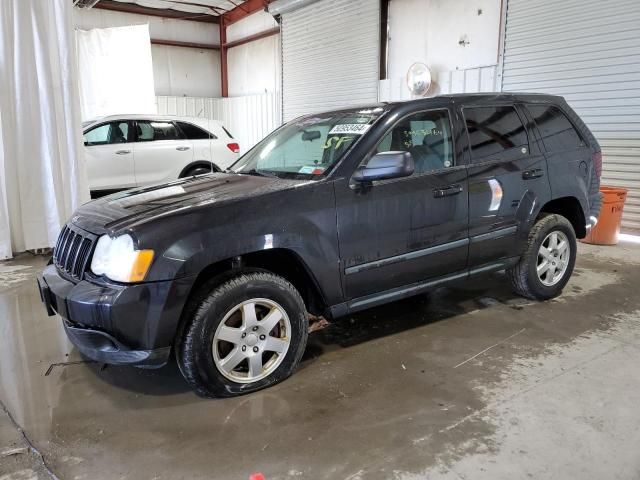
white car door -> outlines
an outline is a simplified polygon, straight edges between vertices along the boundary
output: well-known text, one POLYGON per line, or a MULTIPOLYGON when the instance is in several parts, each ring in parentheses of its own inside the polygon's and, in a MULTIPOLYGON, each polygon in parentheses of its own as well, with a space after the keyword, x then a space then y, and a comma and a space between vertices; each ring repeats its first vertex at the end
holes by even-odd
POLYGON ((84 140, 89 187, 92 192, 130 188, 136 185, 134 170, 134 148, 131 123, 123 120, 101 124, 87 130, 84 134, 84 140))
POLYGON ((134 145, 135 161, 134 166, 137 185, 142 186, 176 180, 185 167, 193 161, 193 146, 190 140, 182 138, 182 134, 171 121, 143 121, 137 120, 136 125, 136 141, 134 145))
POLYGON ((239 146, 231 136, 214 120, 199 118, 188 119, 175 121, 185 137, 191 141, 194 149, 194 165, 198 168, 192 170, 197 173, 202 173, 209 170, 211 163, 218 170, 225 170, 238 159, 239 146))

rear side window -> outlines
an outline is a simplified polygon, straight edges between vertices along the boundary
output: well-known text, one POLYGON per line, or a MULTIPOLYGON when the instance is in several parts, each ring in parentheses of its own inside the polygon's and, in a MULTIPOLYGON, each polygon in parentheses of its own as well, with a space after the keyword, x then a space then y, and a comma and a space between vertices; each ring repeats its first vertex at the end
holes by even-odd
POLYGON ((513 106, 490 106, 486 107, 471 107, 463 109, 470 144, 472 160, 478 162, 489 156, 501 153, 514 148, 528 147, 528 139, 525 127, 513 106))
POLYGON ((565 115, 558 107, 550 105, 528 105, 527 107, 531 113, 541 135, 546 151, 553 152, 578 148, 585 145, 583 140, 572 124, 565 115))
POLYGON ((216 138, 216 137, 203 129, 192 124, 181 122, 177 122, 180 129, 188 140, 194 140, 216 138))
POLYGON ((152 121, 137 121, 137 141, 150 141, 173 140, 177 140, 182 138, 180 133, 174 124, 170 122, 152 121))

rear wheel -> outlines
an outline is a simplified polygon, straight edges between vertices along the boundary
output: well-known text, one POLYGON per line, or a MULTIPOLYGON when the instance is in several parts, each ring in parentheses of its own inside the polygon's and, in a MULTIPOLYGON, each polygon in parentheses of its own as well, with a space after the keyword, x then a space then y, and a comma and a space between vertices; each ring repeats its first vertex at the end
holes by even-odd
POLYGON ((187 311, 192 313, 177 346, 177 360, 184 377, 199 395, 209 397, 229 397, 251 392, 270 386, 288 377, 297 367, 306 346, 308 331, 308 320, 305 306, 296 289, 283 278, 269 273, 252 273, 239 276, 207 291, 206 289, 194 298, 187 307, 187 311))
POLYGON ((574 229, 567 219, 557 214, 551 214, 543 217, 536 223, 530 232, 527 247, 518 264, 507 271, 515 292, 527 298, 542 300, 553 298, 559 295, 569 280, 573 271, 576 259, 577 247, 574 229))

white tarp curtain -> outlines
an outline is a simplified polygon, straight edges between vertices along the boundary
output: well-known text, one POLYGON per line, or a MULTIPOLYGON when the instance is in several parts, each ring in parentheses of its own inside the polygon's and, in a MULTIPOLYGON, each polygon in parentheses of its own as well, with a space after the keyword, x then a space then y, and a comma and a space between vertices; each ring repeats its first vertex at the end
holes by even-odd
POLYGON ((78 66, 80 77, 80 94, 82 115, 83 121, 106 115, 128 113, 156 113, 153 70, 149 26, 145 24, 141 25, 84 30, 77 30, 78 66))
POLYGON ((0 0, 0 259, 10 257, 13 252, 50 247, 54 245, 61 227, 77 207, 89 199, 84 161, 77 79, 75 47, 72 20, 72 2, 68 0, 0 0))

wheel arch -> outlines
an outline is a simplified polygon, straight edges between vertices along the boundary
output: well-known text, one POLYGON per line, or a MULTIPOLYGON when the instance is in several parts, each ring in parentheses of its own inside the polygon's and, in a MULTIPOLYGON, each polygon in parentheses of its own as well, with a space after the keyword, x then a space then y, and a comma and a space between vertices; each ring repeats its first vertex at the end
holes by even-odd
POLYGON ((542 206, 537 217, 544 214, 557 214, 563 216, 570 222, 574 229, 577 238, 583 238, 587 235, 586 224, 586 218, 582 207, 577 197, 567 196, 551 200, 542 206))
POLYGON ((206 160, 195 160, 190 163, 183 168, 179 174, 179 178, 182 178, 186 176, 188 171, 195 168, 203 167, 207 168, 211 167, 213 170, 213 172, 220 172, 221 170, 214 162, 206 160))
MULTIPOLYGON (((300 256, 293 251, 285 248, 277 248, 247 253, 217 261, 204 267, 197 275, 192 285, 185 304, 206 285, 210 289, 240 274, 260 271, 273 273, 282 277, 288 281, 298 290, 309 312, 319 315, 324 314, 327 307, 325 297, 318 282, 300 256)), ((185 320, 181 314, 180 326, 177 328, 179 333, 185 320)))

